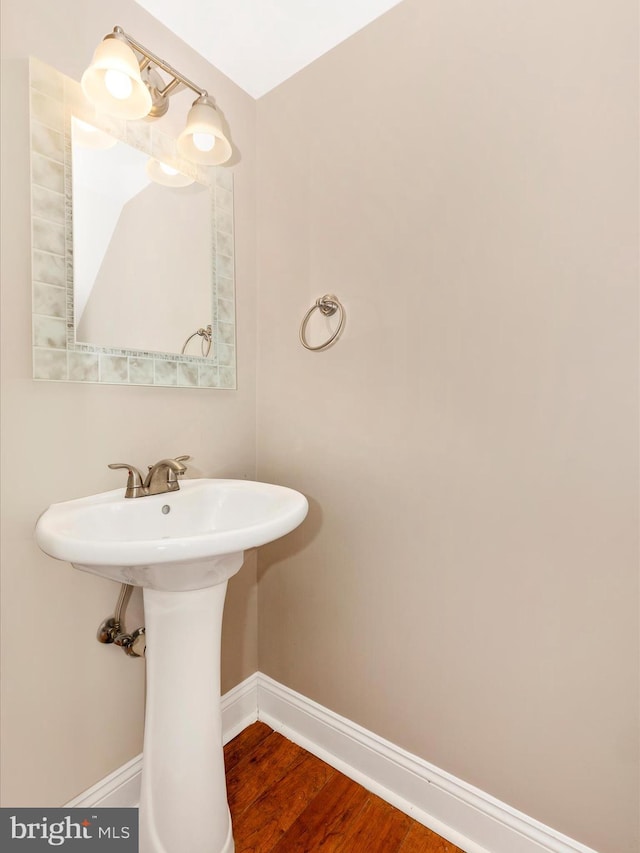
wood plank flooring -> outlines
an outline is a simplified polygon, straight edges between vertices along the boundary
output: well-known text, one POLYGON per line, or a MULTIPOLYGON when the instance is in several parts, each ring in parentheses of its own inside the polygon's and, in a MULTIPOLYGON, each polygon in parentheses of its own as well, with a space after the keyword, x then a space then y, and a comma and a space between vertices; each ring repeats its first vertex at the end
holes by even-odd
POLYGON ((408 853, 464 853, 459 848, 443 839, 336 770, 258 721, 246 729, 225 747, 225 757, 228 797, 233 822, 236 853, 408 853))

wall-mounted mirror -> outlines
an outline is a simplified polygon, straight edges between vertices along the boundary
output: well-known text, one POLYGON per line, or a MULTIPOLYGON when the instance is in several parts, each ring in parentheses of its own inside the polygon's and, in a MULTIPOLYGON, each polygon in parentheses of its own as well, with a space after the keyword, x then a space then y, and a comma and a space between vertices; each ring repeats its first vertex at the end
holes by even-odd
POLYGON ((74 319, 77 341, 101 346, 175 353, 201 354, 203 337, 186 342, 196 330, 212 324, 212 205, 210 188, 175 170, 176 175, 141 151, 72 116, 71 122, 72 152, 73 254, 74 319), (165 174, 167 181, 183 178, 174 187, 154 179, 154 165, 161 179, 165 174))
POLYGON ((85 99, 78 84, 43 63, 31 59, 31 107, 34 379, 225 388, 235 388, 235 330, 232 176, 226 169, 201 167, 177 157, 175 139, 144 121, 128 122, 97 114, 85 99))

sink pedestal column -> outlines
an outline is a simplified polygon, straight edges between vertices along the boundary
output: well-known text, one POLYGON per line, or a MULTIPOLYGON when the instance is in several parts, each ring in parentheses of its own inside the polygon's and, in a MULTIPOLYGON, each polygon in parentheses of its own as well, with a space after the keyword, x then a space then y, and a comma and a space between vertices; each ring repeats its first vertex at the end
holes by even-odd
POLYGON ((234 847, 227 798, 222 742, 220 696, 220 643, 223 607, 227 585, 225 581, 209 588, 181 592, 143 589, 147 647, 146 651, 147 687, 140 818, 140 853, 233 853, 234 847))

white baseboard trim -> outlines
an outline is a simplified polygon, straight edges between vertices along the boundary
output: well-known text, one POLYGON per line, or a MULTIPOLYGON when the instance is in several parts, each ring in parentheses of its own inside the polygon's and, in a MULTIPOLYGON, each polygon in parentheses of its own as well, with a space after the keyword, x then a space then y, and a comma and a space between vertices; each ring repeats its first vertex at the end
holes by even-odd
POLYGON ((550 828, 359 726, 258 672, 258 718, 390 803, 469 853, 595 853, 597 852, 550 828))
MULTIPOLYGON (((264 674, 256 672, 222 697, 222 725, 225 744, 249 725, 259 719, 382 798, 469 853, 597 853, 594 850, 548 827, 313 701, 280 684, 264 674)), ((117 807, 136 806, 139 800, 142 759, 141 754, 68 803, 65 807, 117 807)))
POLYGON ((140 754, 63 806, 65 808, 86 807, 136 807, 139 801, 142 764, 142 754, 140 754))
POLYGON ((222 725, 223 743, 226 744, 258 719, 258 684, 261 673, 255 672, 234 688, 223 695, 221 702, 222 712, 222 725))

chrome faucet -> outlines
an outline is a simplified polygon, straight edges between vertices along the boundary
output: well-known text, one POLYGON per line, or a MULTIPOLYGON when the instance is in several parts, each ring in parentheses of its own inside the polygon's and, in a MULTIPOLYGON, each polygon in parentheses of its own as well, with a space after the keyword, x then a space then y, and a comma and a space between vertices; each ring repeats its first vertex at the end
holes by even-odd
POLYGON ((128 470, 128 477, 125 492, 125 498, 136 498, 179 490, 178 476, 185 473, 186 467, 183 463, 191 458, 187 455, 169 459, 163 459, 148 468, 148 473, 144 481, 141 472, 134 466, 124 463, 111 463, 108 467, 112 469, 118 469, 123 468, 128 470))

